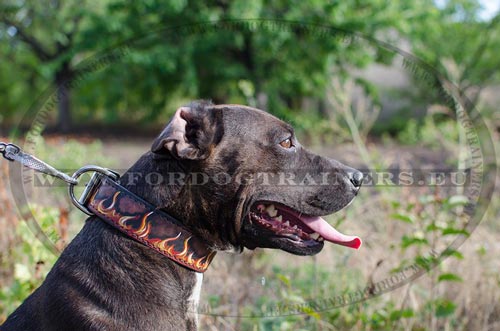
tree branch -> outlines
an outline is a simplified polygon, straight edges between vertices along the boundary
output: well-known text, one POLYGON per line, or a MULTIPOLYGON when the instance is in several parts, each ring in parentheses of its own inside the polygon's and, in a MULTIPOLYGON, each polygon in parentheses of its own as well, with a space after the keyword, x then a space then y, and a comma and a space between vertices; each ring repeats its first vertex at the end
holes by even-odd
POLYGON ((474 53, 474 55, 470 58, 463 71, 460 78, 461 81, 467 78, 467 76, 469 73, 480 61, 488 47, 492 37, 492 31, 495 31, 496 26, 500 21, 500 13, 498 13, 490 22, 486 28, 485 34, 482 39, 480 44, 474 53))
POLYGON ((66 43, 62 43, 58 41, 56 44, 57 50, 55 54, 56 56, 61 54, 71 48, 73 41, 74 36, 78 30, 79 24, 83 16, 82 14, 79 14, 72 18, 73 25, 72 29, 68 32, 64 33, 65 37, 66 37, 68 42, 66 43))
POLYGON ((46 50, 38 40, 32 36, 28 34, 17 24, 13 21, 6 17, 2 15, 0 17, 0 21, 9 26, 14 27, 17 31, 19 38, 32 48, 34 52, 39 59, 43 61, 49 61, 55 58, 57 54, 53 54, 46 50))

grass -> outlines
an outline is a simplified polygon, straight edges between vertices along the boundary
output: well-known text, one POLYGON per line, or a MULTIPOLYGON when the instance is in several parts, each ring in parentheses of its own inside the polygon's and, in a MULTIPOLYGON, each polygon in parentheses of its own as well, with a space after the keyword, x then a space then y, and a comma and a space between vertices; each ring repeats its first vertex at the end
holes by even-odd
MULTIPOLYGON (((364 187, 360 195, 350 207, 330 217, 329 221, 345 232, 361 235, 365 243, 359 251, 327 244, 321 253, 313 257, 296 257, 281 251, 269 250, 246 251, 242 254, 220 253, 206 274, 202 294, 200 317, 202 330, 462 330, 500 330, 500 277, 498 270, 500 259, 500 229, 495 221, 500 215, 500 201, 494 198, 483 223, 474 231, 457 252, 418 279, 395 290, 358 303, 337 308, 323 302, 365 288, 395 274, 398 269, 414 262, 432 250, 441 251, 457 235, 443 235, 451 226, 460 227, 450 215, 460 215, 463 205, 449 203, 454 191, 438 191, 429 187, 380 188, 364 187), (289 314, 285 316, 276 313, 277 306, 289 314)), ((5 161, 0 163, 0 227, 13 230, 0 232, 0 321, 4 320, 41 281, 57 258, 35 239, 24 223, 19 221, 8 189, 5 161)), ((36 155, 66 170, 89 163, 89 156, 96 155, 92 163, 103 165, 121 165, 125 156, 128 162, 135 157, 124 153, 128 145, 113 142, 113 147, 121 146, 114 155, 108 143, 92 142, 81 143, 52 140, 42 146, 36 155), (72 157, 61 160, 59 155, 71 152, 72 157), (103 160, 104 148, 111 157, 103 160), (59 152, 61 146, 67 146, 68 151, 59 152)), ((84 215, 73 211, 65 197, 65 190, 55 191, 48 190, 34 195, 41 198, 32 206, 45 232, 62 247, 81 228, 84 215), (60 201, 55 206, 47 201, 60 201)), ((393 142, 392 149, 406 150, 393 142)), ((368 151, 373 154, 377 146, 369 146, 368 151)), ((137 155, 143 150, 134 146, 137 155)), ((328 154, 334 155, 336 150, 331 150, 328 154)))

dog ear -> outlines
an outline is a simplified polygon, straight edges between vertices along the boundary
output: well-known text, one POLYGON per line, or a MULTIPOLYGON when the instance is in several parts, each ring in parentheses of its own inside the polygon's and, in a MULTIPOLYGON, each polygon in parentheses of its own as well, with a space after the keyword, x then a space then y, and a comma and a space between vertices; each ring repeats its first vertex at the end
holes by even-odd
POLYGON ((165 154, 169 153, 175 157, 180 159, 199 160, 207 158, 210 152, 211 146, 219 141, 222 135, 219 128, 217 131, 216 111, 208 109, 205 104, 190 104, 192 105, 179 108, 172 119, 167 125, 160 135, 153 143, 151 151, 156 154, 165 154))

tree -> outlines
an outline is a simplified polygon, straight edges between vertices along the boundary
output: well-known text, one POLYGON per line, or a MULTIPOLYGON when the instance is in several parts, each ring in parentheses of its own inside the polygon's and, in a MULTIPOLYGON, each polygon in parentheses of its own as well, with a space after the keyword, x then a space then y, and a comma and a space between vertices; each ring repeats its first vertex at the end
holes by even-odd
MULTIPOLYGON (((60 129, 68 130, 70 126, 70 103, 78 104, 79 113, 72 115, 85 120, 103 119, 108 122, 133 121, 153 122, 163 114, 172 110, 168 103, 197 98, 210 98, 217 102, 238 102, 261 106, 289 120, 304 109, 305 99, 313 99, 315 105, 307 115, 321 117, 320 102, 324 99, 332 65, 345 72, 349 68, 359 68, 388 58, 377 47, 362 39, 346 42, 344 31, 352 31, 379 37, 407 28, 409 19, 427 15, 428 8, 408 1, 366 0, 351 2, 335 2, 318 0, 306 2, 296 0, 263 2, 259 1, 203 1, 153 0, 145 1, 109 0, 93 4, 44 0, 39 2, 7 0, 0 5, 0 56, 16 66, 26 75, 37 73, 60 87, 60 97, 58 123, 60 129), (126 58, 86 77, 86 83, 75 87, 71 92, 62 82, 73 77, 81 60, 124 41, 131 49, 126 58), (177 26, 200 26, 200 22, 234 22, 238 20, 255 18, 276 24, 275 29, 270 24, 252 29, 245 28, 219 29, 181 35, 171 28, 177 26)), ((33 92, 24 89, 25 99, 33 99, 33 92)), ((0 68, 9 71, 5 64, 0 64, 0 68)))
MULTIPOLYGON (((483 20, 479 15, 481 7, 478 0, 448 0, 440 10, 429 16, 423 24, 415 26, 409 35, 414 53, 441 72, 447 79, 458 87, 462 97, 466 96, 472 106, 476 105, 484 87, 500 82, 500 58, 498 54, 500 50, 500 13, 496 13, 489 21, 483 20)), ((429 100, 429 96, 434 94, 427 88, 423 88, 422 94, 428 96, 423 98, 429 100)))
POLYGON ((48 75, 57 87, 59 101, 58 108, 58 126, 60 130, 66 132, 70 129, 71 123, 70 103, 71 105, 70 91, 64 83, 72 78, 74 73, 71 62, 75 53, 74 49, 77 42, 77 35, 86 11, 85 2, 81 3, 64 1, 31 1, 24 3, 17 1, 4 1, 0 6, 0 23, 4 25, 2 30, 8 32, 2 39, 10 44, 14 56, 7 59, 24 69, 39 73, 44 68, 49 71, 48 75), (36 61, 24 62, 23 57, 27 51, 36 58, 36 61))
MULTIPOLYGON (((118 17, 114 20, 115 32, 124 39, 134 36, 146 35, 160 26, 198 26, 201 21, 233 22, 243 19, 253 19, 255 29, 242 28, 220 29, 180 36, 173 30, 163 31, 149 42, 132 44, 131 54, 126 65, 129 69, 112 71, 124 82, 134 82, 133 91, 129 88, 117 89, 106 96, 112 100, 127 100, 127 109, 121 109, 122 113, 134 112, 133 106, 149 113, 148 119, 156 119, 161 113, 161 94, 166 99, 176 91, 185 99, 196 98, 210 98, 217 102, 240 102, 263 107, 287 119, 292 119, 291 113, 303 112, 304 98, 324 99, 332 63, 340 68, 359 68, 384 59, 377 48, 360 38, 351 43, 344 41, 342 30, 363 33, 370 36, 383 35, 394 29, 399 31, 409 18, 421 15, 428 9, 403 1, 359 1, 354 3, 342 2, 312 1, 307 3, 300 1, 270 1, 265 6, 263 1, 192 1, 186 4, 181 1, 152 1, 146 2, 116 2, 109 9, 108 16, 97 18, 103 21, 97 25, 105 26, 109 17, 118 17), (263 20, 276 23, 274 29, 268 24, 258 25, 263 20), (149 88, 142 88, 144 84, 137 84, 142 78, 149 88), (161 60, 164 64, 162 71, 156 66, 161 60), (148 100, 157 100, 152 108, 148 100), (157 54, 166 54, 163 59, 157 54)), ((320 117, 319 107, 310 110, 310 115, 320 117)), ((102 74, 101 81, 117 77, 102 74)))

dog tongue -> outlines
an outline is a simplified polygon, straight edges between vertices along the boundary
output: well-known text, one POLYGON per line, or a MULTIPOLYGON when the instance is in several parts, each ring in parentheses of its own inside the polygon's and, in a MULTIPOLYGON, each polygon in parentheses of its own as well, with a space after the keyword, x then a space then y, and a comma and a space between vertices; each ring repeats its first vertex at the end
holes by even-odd
POLYGON ((352 248, 357 249, 361 246, 362 242, 360 238, 356 236, 349 236, 341 233, 328 224, 323 218, 319 217, 308 217, 302 216, 300 219, 310 228, 317 233, 326 240, 333 243, 340 245, 346 246, 352 248))

